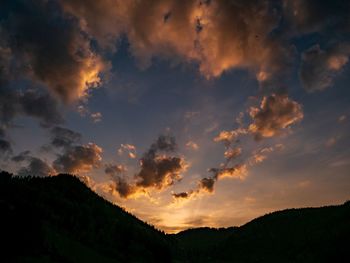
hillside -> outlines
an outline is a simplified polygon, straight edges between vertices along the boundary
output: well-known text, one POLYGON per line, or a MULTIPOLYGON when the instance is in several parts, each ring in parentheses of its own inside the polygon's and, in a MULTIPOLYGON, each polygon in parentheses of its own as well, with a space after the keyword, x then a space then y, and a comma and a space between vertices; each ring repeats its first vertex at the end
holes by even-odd
POLYGON ((68 175, 62 175, 44 178, 8 178, 7 181, 1 173, 0 186, 0 209, 1 213, 0 222, 2 243, 5 256, 15 262, 22 260, 26 262, 169 262, 171 258, 169 244, 166 235, 146 224, 117 206, 113 205, 97 195, 88 188, 78 178, 68 175))
POLYGON ((349 248, 350 240, 350 203, 349 201, 342 205, 316 208, 289 209, 268 214, 258 218, 240 227, 217 229, 204 228, 187 230, 179 233, 176 236, 185 251, 187 251, 187 257, 193 262, 313 262, 350 262, 350 252, 349 248))
POLYGON ((68 175, 42 178, 28 177, 23 178, 13 177, 3 171, 0 175, 0 237, 2 245, 1 254, 5 262, 350 262, 348 244, 350 244, 350 201, 342 205, 317 208, 291 209, 272 213, 256 219, 242 226, 223 229, 202 228, 186 230, 175 235, 167 235, 100 197, 89 189, 78 178, 68 175))

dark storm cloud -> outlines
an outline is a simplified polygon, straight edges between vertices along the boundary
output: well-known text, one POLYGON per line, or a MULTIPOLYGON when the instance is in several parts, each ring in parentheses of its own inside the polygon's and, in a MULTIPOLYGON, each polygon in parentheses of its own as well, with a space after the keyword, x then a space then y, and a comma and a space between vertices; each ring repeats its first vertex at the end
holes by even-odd
POLYGON ((48 176, 53 175, 55 174, 55 170, 49 165, 44 161, 36 157, 29 157, 28 160, 28 165, 25 167, 23 167, 16 173, 20 176, 33 176, 44 177, 48 176))
POLYGON ((54 124, 58 124, 63 122, 63 118, 60 113, 58 109, 58 105, 56 100, 52 98, 49 94, 41 94, 33 90, 29 90, 24 93, 20 93, 19 100, 20 108, 22 109, 22 113, 28 116, 34 117, 40 120, 41 125, 46 127, 54 124))
POLYGON ((7 154, 12 153, 12 150, 10 142, 6 140, 0 138, 0 157, 2 157, 2 156, 7 154))
POLYGON ((125 167, 121 165, 107 164, 105 166, 105 172, 106 174, 112 176, 110 177, 118 176, 123 173, 126 172, 126 168, 125 167))
POLYGON ((114 186, 114 190, 117 191, 121 198, 127 198, 131 196, 137 192, 138 190, 138 188, 136 186, 129 183, 128 182, 124 177, 116 176, 115 178, 114 176, 114 181, 115 185, 114 186))
POLYGON ((305 33, 319 32, 329 36, 333 36, 338 33, 350 32, 350 19, 348 14, 350 13, 350 5, 349 1, 343 0, 325 0, 321 1, 315 0, 284 0, 284 7, 285 15, 287 20, 293 28, 295 30, 299 33, 307 34, 305 33))
POLYGON ((322 50, 319 45, 314 46, 309 49, 303 53, 302 58, 302 62, 300 70, 300 78, 303 85, 306 90, 310 92, 323 90, 333 85, 333 80, 342 69, 347 63, 350 52, 350 43, 347 45, 339 45, 330 49, 326 50, 322 50))
POLYGON ((64 149, 62 153, 58 154, 56 159, 53 163, 53 168, 59 172, 70 173, 88 172, 95 168, 100 167, 102 158, 101 156, 102 152, 102 148, 97 145, 93 143, 90 143, 86 145, 75 145, 69 146, 64 149))
POLYGON ((106 174, 110 175, 116 184, 115 190, 123 197, 127 197, 138 192, 142 192, 147 188, 151 188, 161 190, 173 184, 181 179, 181 173, 187 168, 183 157, 173 156, 176 152, 177 146, 174 136, 162 135, 157 138, 157 139, 143 155, 140 161, 140 170, 134 176, 132 182, 127 182, 121 174, 127 170, 122 165, 107 165, 105 171, 106 174))
POLYGON ((46 127, 50 126, 54 124, 58 124, 63 122, 63 118, 60 113, 58 107, 57 101, 48 94, 34 90, 28 90, 24 92, 16 91, 6 87, 0 87, 0 120, 3 125, 9 126, 16 115, 23 115, 33 117, 39 120, 42 126, 46 127))
POLYGON ((29 174, 41 176, 44 175, 60 173, 79 173, 88 172, 95 168, 99 167, 101 164, 101 160, 102 148, 92 142, 85 145, 79 144, 81 139, 81 134, 66 128, 57 126, 50 130, 51 137, 50 146, 59 151, 58 152, 56 158, 52 163, 52 167, 44 161, 37 157, 33 157, 30 151, 24 151, 12 157, 11 160, 16 163, 28 162, 27 166, 21 168, 18 173, 21 175, 29 174))
POLYGON ((186 199, 190 197, 191 193, 192 192, 181 192, 179 193, 173 193, 172 196, 177 199, 180 198, 186 199))
POLYGON ((18 100, 18 94, 14 92, 10 89, 6 88, 6 86, 2 85, 0 85, 0 121, 2 126, 3 124, 6 128, 10 123, 19 111, 18 100))
POLYGON ((290 29, 293 36, 300 34, 305 35, 315 33, 319 36, 320 40, 317 44, 308 47, 302 54, 302 61, 300 71, 300 76, 301 82, 305 89, 310 92, 323 90, 331 86, 334 79, 348 61, 350 53, 350 15, 350 2, 342 0, 327 0, 323 1, 311 0, 307 1, 297 0, 284 0, 284 7, 286 15, 286 19, 289 23, 290 29))
POLYGON ((129 183, 126 179, 123 174, 126 172, 126 168, 124 166, 120 165, 106 164, 105 167, 105 173, 110 176, 113 181, 113 182, 112 186, 114 191, 116 191, 119 195, 119 196, 123 198, 127 198, 132 195, 136 193, 138 189, 137 188, 134 184, 129 183))
POLYGON ((55 126, 57 127, 52 128, 50 132, 51 136, 51 145, 55 147, 60 147, 65 148, 70 146, 73 144, 78 143, 81 141, 82 135, 79 133, 63 127, 55 126))
POLYGON ((57 174, 56 173, 56 172, 48 163, 43 160, 39 158, 35 157, 32 156, 30 151, 24 151, 13 157, 12 158, 11 160, 16 163, 23 163, 23 162, 27 163, 27 165, 23 167, 20 168, 17 173, 20 176, 33 176, 44 177, 57 174))
POLYGON ((56 154, 56 158, 53 162, 52 166, 57 172, 66 173, 82 173, 91 171, 92 169, 100 167, 102 158, 101 156, 103 151, 101 147, 94 143, 81 144, 82 135, 79 133, 64 127, 56 126, 50 129, 50 144, 43 147, 44 149, 51 150, 55 150, 56 154))
POLYGON ((32 153, 28 150, 26 151, 24 151, 12 157, 11 160, 15 162, 22 162, 31 158, 30 154, 32 153))
POLYGON ((217 179, 215 178, 217 177, 211 178, 206 178, 206 177, 201 179, 199 184, 200 188, 205 190, 209 192, 213 192, 214 189, 214 185, 217 179))
POLYGON ((172 184, 176 181, 180 180, 180 173, 184 168, 184 163, 183 159, 179 157, 169 156, 162 156, 158 155, 159 152, 172 153, 173 154, 177 147, 174 136, 168 136, 162 135, 158 137, 155 143, 152 144, 150 148, 143 156, 140 162, 141 164, 141 170, 134 176, 137 180, 137 186, 144 187, 153 187, 161 189, 172 184))
POLYGON ((5 137, 5 131, 4 129, 0 127, 0 158, 5 157, 12 153, 12 148, 10 143, 5 137))
POLYGON ((18 77, 23 78, 24 76, 39 84, 43 84, 53 94, 65 102, 71 102, 86 95, 87 90, 95 85, 100 81, 98 75, 102 71, 105 66, 100 57, 94 53, 90 45, 91 40, 88 35, 83 32, 77 19, 72 16, 68 16, 64 14, 58 1, 45 1, 43 0, 33 1, 6 0, 1 2, 1 14, 0 18, 2 37, 2 48, 10 52, 16 63, 21 65, 17 67, 21 72, 16 72, 18 77))
POLYGON ((36 90, 28 90, 23 92, 14 90, 6 86, 7 85, 1 86, 0 84, 0 126, 2 126, 1 130, 3 138, 9 129, 13 124, 13 122, 16 116, 29 116, 37 119, 42 127, 49 127, 53 125, 63 123, 64 121, 59 109, 57 101, 48 94, 44 92, 40 92, 36 90))
POLYGON ((43 127, 49 127, 63 122, 58 100, 68 103, 86 96, 89 89, 97 86, 100 81, 99 74, 104 70, 106 65, 91 47, 91 38, 84 32, 78 19, 64 13, 61 7, 60 1, 51 1, 41 0, 35 1, 5 0, 0 3, 0 124, 5 131, 12 126, 14 118, 21 115, 37 118, 43 127))

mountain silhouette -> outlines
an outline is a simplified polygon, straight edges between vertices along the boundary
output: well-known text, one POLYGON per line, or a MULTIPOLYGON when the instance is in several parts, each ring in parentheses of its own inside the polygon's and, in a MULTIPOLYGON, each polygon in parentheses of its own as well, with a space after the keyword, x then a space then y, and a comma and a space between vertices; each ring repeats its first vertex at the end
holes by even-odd
POLYGON ((290 209, 276 212, 262 216, 240 227, 220 228, 201 228, 185 230, 177 234, 167 234, 144 222, 117 206, 104 199, 92 191, 76 177, 66 174, 50 177, 15 177, 6 172, 0 172, 0 233, 1 249, 0 262, 154 262, 350 262, 350 201, 342 205, 317 208, 290 209))

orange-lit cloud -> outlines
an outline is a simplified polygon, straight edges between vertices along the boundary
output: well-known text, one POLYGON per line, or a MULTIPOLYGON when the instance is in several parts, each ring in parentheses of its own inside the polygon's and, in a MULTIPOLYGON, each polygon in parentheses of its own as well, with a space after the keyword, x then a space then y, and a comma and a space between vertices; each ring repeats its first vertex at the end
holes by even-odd
POLYGON ((134 145, 128 144, 121 144, 120 148, 117 151, 118 155, 122 156, 125 152, 126 152, 129 158, 134 159, 136 158, 136 147, 134 145))
POLYGON ((128 20, 127 15, 128 17, 129 10, 133 5, 132 1, 104 0, 95 1, 93 0, 61 0, 62 6, 65 12, 75 16, 80 19, 79 23, 82 29, 90 35, 94 36, 102 47, 114 50, 115 48, 116 40, 123 31, 125 31, 125 27, 128 20))
POLYGON ((227 149, 224 153, 224 157, 228 160, 231 160, 237 157, 242 153, 242 149, 238 147, 236 148, 231 148, 227 149))
POLYGON ((234 178, 241 179, 241 180, 245 178, 247 174, 247 166, 244 164, 238 164, 232 167, 211 169, 209 171, 214 173, 216 178, 218 179, 229 178, 234 178))
POLYGON ((58 154, 57 159, 53 163, 53 168, 59 172, 71 173, 75 174, 76 173, 88 172, 95 168, 100 167, 102 158, 101 156, 102 152, 102 148, 97 145, 93 143, 90 143, 86 145, 76 145, 67 147, 61 154, 58 154))
MULTIPOLYGON (((178 156, 174 156, 177 146, 174 137, 167 135, 160 135, 158 138, 143 155, 139 163, 140 169, 129 181, 124 177, 119 175, 124 171, 119 171, 119 166, 113 166, 117 169, 110 169, 112 166, 106 168, 105 172, 111 175, 117 187, 115 190, 121 195, 119 196, 126 198, 137 193, 145 193, 146 188, 160 191, 174 184, 182 179, 182 173, 186 170, 188 165, 183 157, 178 156)), ((135 149, 130 145, 124 145, 123 149, 135 149)))
POLYGON ((253 122, 254 123, 250 124, 248 129, 250 133, 254 134, 255 139, 259 140, 263 138, 268 138, 280 134, 283 130, 287 128, 293 124, 303 119, 303 113, 301 105, 294 101, 290 99, 285 95, 272 94, 268 97, 264 97, 259 108, 255 107, 252 107, 249 112, 251 119, 252 117, 253 122))
POLYGON ((248 174, 249 167, 256 165, 266 160, 268 154, 276 150, 281 150, 285 147, 281 144, 278 144, 253 151, 250 155, 246 156, 240 157, 243 151, 242 147, 238 146, 240 142, 239 138, 244 135, 253 135, 256 140, 280 135, 282 131, 299 121, 303 118, 303 114, 301 106, 296 102, 292 100, 285 94, 273 94, 268 97, 264 96, 259 107, 250 107, 249 114, 251 118, 251 123, 244 127, 243 116, 241 112, 235 122, 240 126, 238 128, 230 131, 223 130, 214 139, 215 142, 222 142, 225 147, 224 158, 225 156, 225 162, 221 164, 219 168, 210 168, 208 171, 212 174, 199 180, 197 188, 187 192, 173 194, 174 197, 183 199, 191 197, 203 191, 205 192, 212 193, 216 182, 221 179, 226 178, 231 178, 244 180, 248 174), (239 156, 241 160, 235 161, 239 156))
MULTIPOLYGON (((119 0, 84 1, 80 0, 61 0, 62 7, 65 12, 78 18, 80 28, 96 39, 102 48, 115 49, 115 43, 122 35, 126 35, 131 46, 131 51, 143 67, 150 64, 153 57, 165 57, 180 61, 198 64, 200 73, 207 78, 217 77, 226 71, 237 68, 246 68, 253 72, 260 83, 267 84, 275 84, 274 79, 281 81, 281 76, 285 74, 293 61, 295 51, 292 45, 288 44, 287 38, 300 34, 323 31, 328 35, 330 40, 334 39, 334 33, 328 28, 330 24, 340 32, 347 31, 348 23, 346 15, 349 8, 344 2, 332 12, 328 12, 328 3, 321 4, 316 1, 284 0, 279 3, 272 1, 212 1, 190 0, 186 1, 166 0, 156 0, 152 1, 136 0, 125 1, 119 0), (274 30, 280 26, 281 16, 287 24, 279 34, 275 34, 274 30), (333 15, 338 17, 332 24, 327 22, 333 15)), ((348 52, 328 57, 324 62, 330 70, 340 70, 348 60, 348 52)))
POLYGON ((196 0, 184 1, 169 0, 143 1, 123 1, 119 0, 87 1, 69 1, 63 0, 62 4, 65 11, 79 18, 81 27, 97 39, 102 47, 111 47, 122 33, 126 34, 131 45, 131 50, 133 54, 139 61, 141 65, 146 66, 150 64, 152 57, 159 56, 181 59, 186 62, 193 62, 198 63, 200 72, 207 78, 220 76, 223 72, 235 68, 247 68, 256 73, 258 81, 265 82, 286 67, 285 61, 289 61, 289 49, 280 44, 280 40, 270 36, 271 31, 279 24, 279 16, 272 13, 268 1, 257 1, 240 3, 233 1, 200 1, 196 0))
POLYGON ((238 129, 230 131, 224 131, 220 132, 220 134, 216 137, 214 139, 215 142, 224 142, 226 145, 227 143, 229 144, 235 140, 241 135, 243 134, 247 134, 247 130, 242 128, 238 128, 238 129))

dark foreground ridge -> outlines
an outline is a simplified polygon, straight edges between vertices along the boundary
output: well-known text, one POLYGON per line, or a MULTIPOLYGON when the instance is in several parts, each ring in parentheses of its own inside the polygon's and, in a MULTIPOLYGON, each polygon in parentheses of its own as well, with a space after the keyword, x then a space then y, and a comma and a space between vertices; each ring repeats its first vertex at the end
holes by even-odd
POLYGON ((119 207, 112 204, 93 192, 74 176, 66 175, 42 178, 30 177, 14 177, 3 171, 0 175, 0 235, 1 247, 0 262, 156 262, 328 262, 350 262, 350 201, 342 205, 316 208, 290 209, 269 214, 256 219, 242 226, 222 229, 202 228, 187 230, 174 235, 168 235, 143 222, 119 207))

